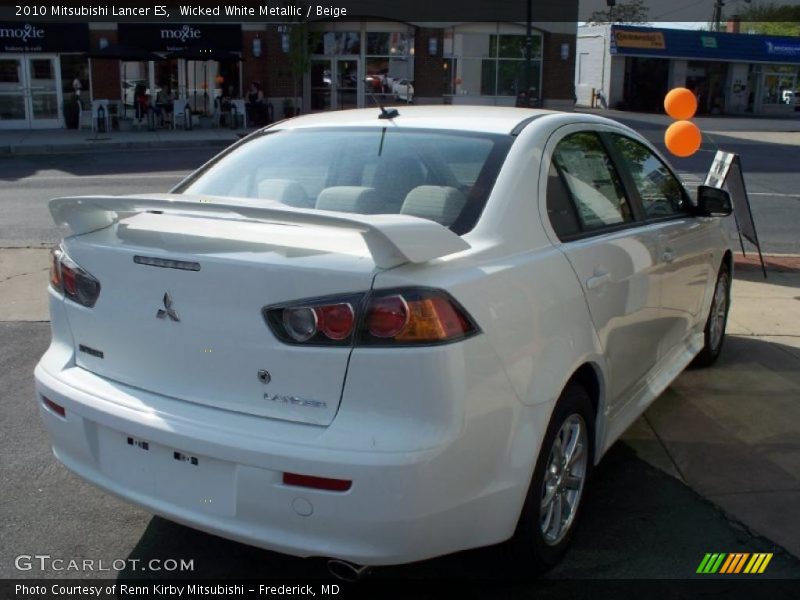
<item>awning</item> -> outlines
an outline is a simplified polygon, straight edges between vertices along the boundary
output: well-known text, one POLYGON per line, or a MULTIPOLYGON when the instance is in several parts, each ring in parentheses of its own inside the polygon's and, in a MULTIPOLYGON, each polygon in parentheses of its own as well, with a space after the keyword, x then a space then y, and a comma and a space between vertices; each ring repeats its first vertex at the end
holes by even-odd
POLYGON ((20 52, 31 53, 44 52, 59 53, 88 51, 90 47, 88 23, 48 23, 16 21, 16 22, 0 21, 0 52, 20 52))
POLYGON ((204 23, 184 24, 170 23, 136 24, 118 23, 118 39, 121 44, 126 44, 143 48, 152 52, 164 52, 171 53, 183 51, 190 48, 219 52, 242 52, 242 40, 241 25, 235 24, 208 24, 204 23))

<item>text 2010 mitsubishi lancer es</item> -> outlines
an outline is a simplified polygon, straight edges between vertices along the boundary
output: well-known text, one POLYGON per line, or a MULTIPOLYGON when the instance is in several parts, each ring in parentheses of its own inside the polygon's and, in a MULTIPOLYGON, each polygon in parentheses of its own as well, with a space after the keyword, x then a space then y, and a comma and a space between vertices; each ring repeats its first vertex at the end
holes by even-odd
POLYGON ((571 541, 591 469, 621 434, 689 363, 711 364, 721 352, 729 303, 732 258, 720 216, 731 213, 727 192, 701 185, 695 202, 653 147, 635 132, 615 122, 594 116, 508 108, 466 107, 403 107, 398 116, 370 109, 303 116, 259 131, 219 155, 166 195, 63 197, 49 203, 53 218, 72 230, 52 255, 51 285, 52 343, 35 370, 37 397, 56 457, 70 469, 101 488, 165 517, 214 534, 292 555, 328 557, 356 565, 393 565, 505 541, 520 565, 554 565, 571 541))

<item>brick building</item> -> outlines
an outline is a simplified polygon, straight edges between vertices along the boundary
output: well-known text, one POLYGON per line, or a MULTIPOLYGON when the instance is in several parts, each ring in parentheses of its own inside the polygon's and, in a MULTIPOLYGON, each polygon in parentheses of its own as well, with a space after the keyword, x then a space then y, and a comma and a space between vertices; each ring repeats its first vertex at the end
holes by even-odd
POLYGON ((251 82, 259 82, 276 120, 295 111, 306 112, 370 106, 373 94, 386 103, 432 103, 514 105, 518 94, 528 88, 538 104, 547 108, 571 109, 574 103, 574 68, 576 23, 533 23, 530 70, 526 70, 524 23, 413 23, 393 21, 339 21, 280 26, 272 23, 179 23, 0 24, 0 128, 64 127, 64 107, 75 97, 119 101, 130 109, 136 87, 143 86, 152 93, 169 86, 176 95, 187 99, 195 113, 213 114, 217 100, 222 94, 245 97, 251 82), (130 60, 89 58, 92 52, 119 45, 153 52, 159 60, 130 60), (24 37, 25 27, 44 31, 48 44, 13 43, 24 37), (33 82, 48 87, 49 94, 34 101, 25 94, 33 82), (296 50, 303 39, 311 52, 305 57, 296 50))

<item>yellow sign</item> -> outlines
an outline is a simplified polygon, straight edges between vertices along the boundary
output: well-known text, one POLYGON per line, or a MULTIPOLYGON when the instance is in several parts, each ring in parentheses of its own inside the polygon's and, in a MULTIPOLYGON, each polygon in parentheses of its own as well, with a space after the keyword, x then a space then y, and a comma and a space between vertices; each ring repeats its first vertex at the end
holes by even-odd
POLYGON ((647 49, 658 49, 662 50, 666 48, 663 32, 652 32, 630 31, 615 30, 614 34, 617 47, 647 49))

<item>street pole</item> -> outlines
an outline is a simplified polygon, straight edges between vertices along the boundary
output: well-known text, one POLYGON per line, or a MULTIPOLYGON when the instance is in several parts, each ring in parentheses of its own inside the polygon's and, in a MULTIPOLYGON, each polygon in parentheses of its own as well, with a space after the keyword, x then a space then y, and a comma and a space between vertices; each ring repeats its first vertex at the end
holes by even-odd
POLYGON ((527 0, 526 21, 525 55, 525 70, 523 79, 525 96, 528 100, 528 106, 530 106, 530 94, 531 81, 530 79, 532 63, 532 47, 533 43, 532 34, 532 0, 527 0))
POLYGON ((713 23, 713 30, 718 32, 721 31, 722 9, 724 6, 724 0, 715 0, 714 8, 713 23))

